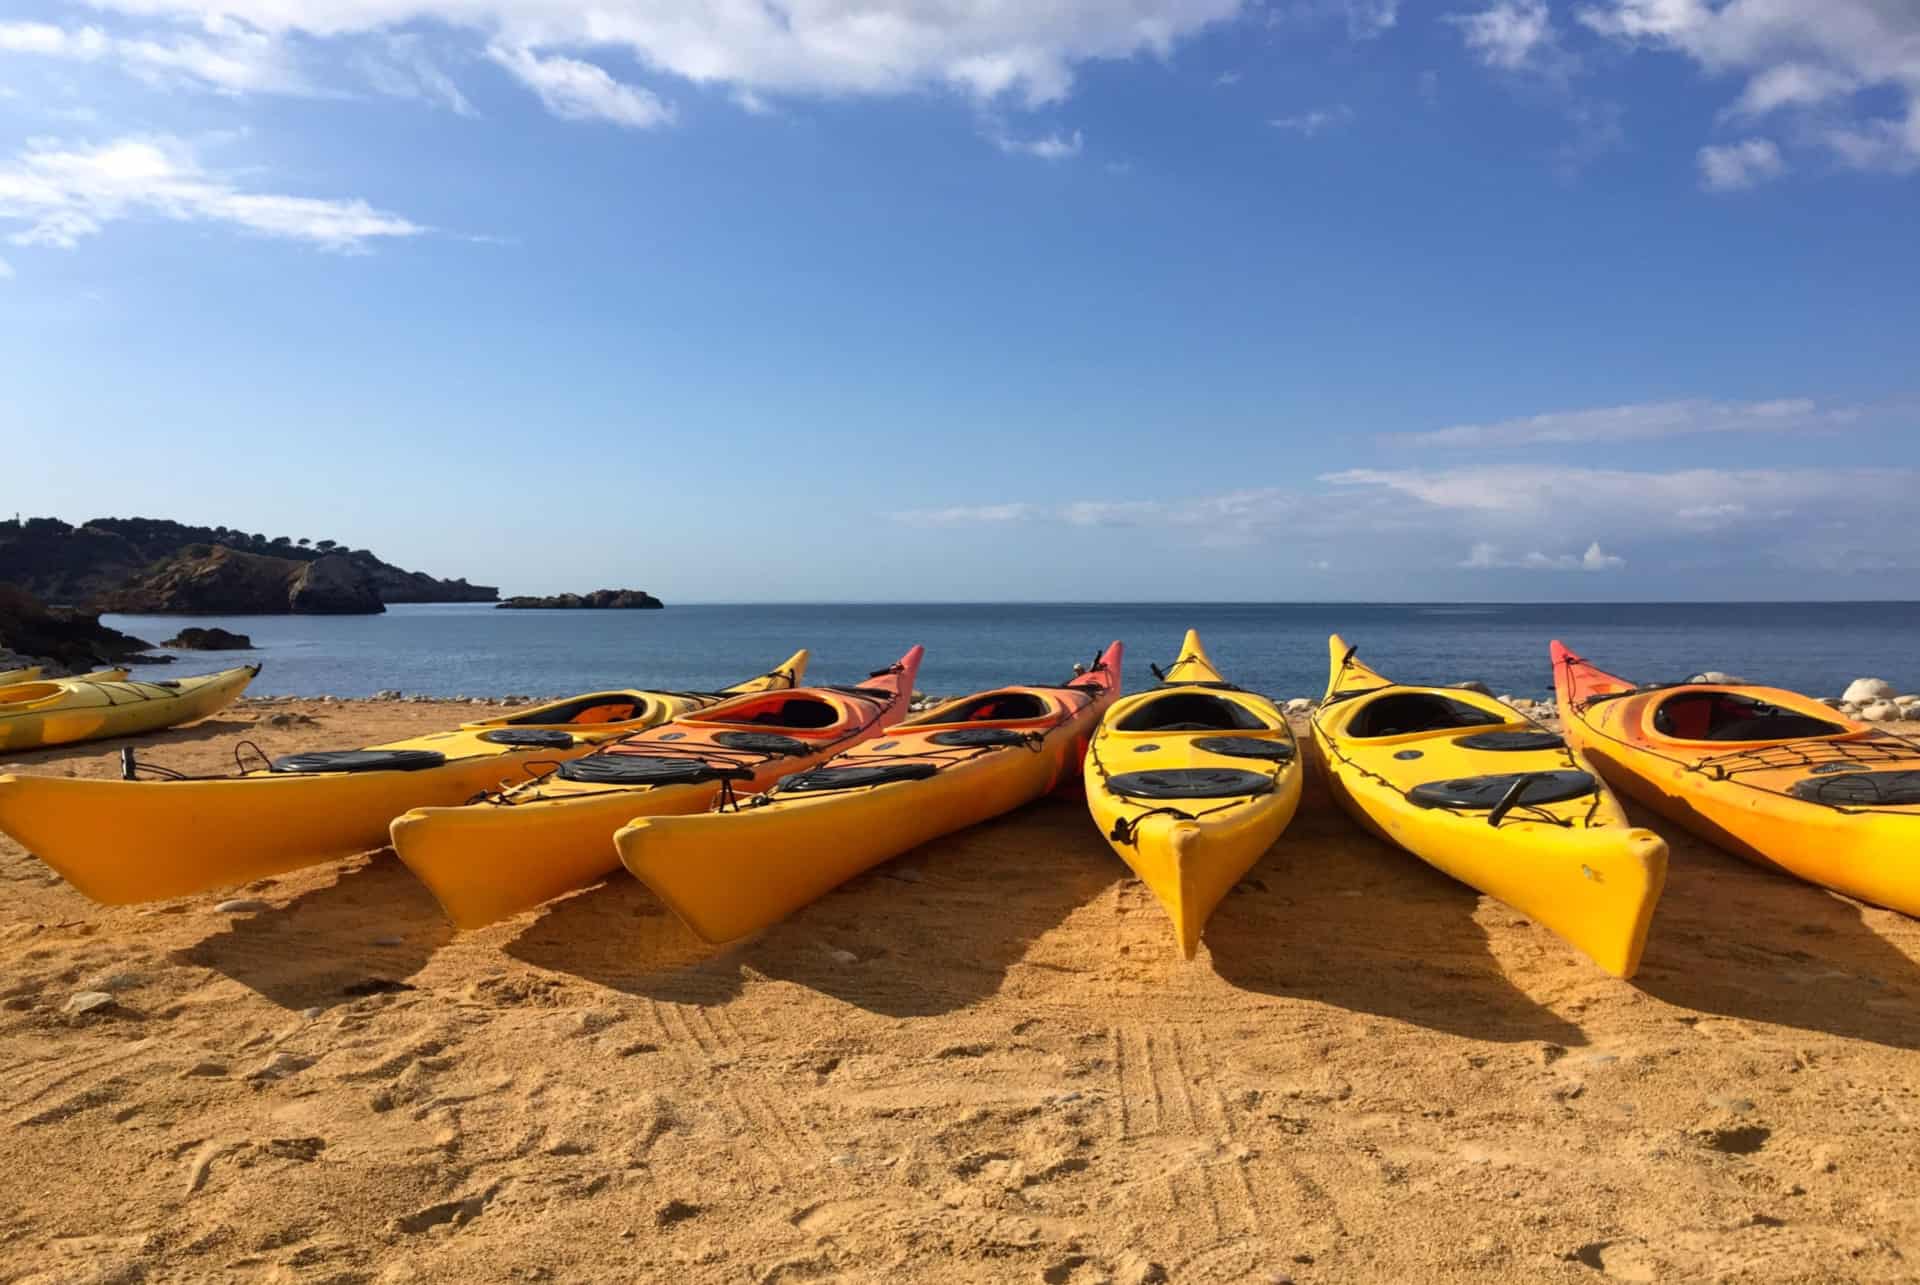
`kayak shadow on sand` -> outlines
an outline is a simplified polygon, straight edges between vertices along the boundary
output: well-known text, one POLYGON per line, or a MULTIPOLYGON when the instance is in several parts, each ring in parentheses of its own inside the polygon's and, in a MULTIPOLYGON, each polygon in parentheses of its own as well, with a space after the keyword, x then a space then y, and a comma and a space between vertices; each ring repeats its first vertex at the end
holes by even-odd
POLYGON ((1309 771, 1300 811, 1277 844, 1213 913, 1203 937, 1218 976, 1243 989, 1387 1017, 1457 1036, 1496 1042, 1542 1041, 1572 1048, 1588 1042, 1580 1027, 1538 1003, 1512 980, 1490 948, 1487 931, 1475 918, 1481 896, 1410 854, 1363 831, 1332 801, 1317 757, 1303 737, 1309 771))
POLYGON ((1042 802, 923 846, 858 877, 755 936, 720 947, 701 942, 642 885, 620 871, 603 885, 553 905, 506 947, 507 953, 536 967, 572 975, 623 992, 676 1003, 713 1004, 736 996, 749 978, 786 981, 883 1016, 929 1016, 963 1009, 995 993, 1038 936, 1056 927, 1126 872, 1106 851, 1077 798, 1042 802))
MULTIPOLYGON (((339 867, 333 879, 266 910, 234 916, 225 928, 177 954, 181 960, 220 972, 285 1008, 329 1007, 359 995, 403 987, 453 935, 453 928, 430 893, 389 851, 356 859, 339 867)), ((300 873, 258 883, 232 896, 271 899, 276 884, 312 876, 300 873)))
POLYGON ((1633 819, 1667 835, 1671 848, 1669 876, 1636 985, 1653 998, 1696 1012, 1820 1032, 1905 1049, 1920 1049, 1920 921, 1844 898, 1818 886, 1744 860, 1633 808, 1633 819))

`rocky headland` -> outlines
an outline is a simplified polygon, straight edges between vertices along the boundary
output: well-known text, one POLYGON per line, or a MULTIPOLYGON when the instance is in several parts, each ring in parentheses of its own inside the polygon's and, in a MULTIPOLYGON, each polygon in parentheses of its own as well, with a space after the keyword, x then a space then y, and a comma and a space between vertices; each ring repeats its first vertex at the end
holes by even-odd
POLYGON ((645 591, 626 589, 601 589, 585 594, 566 593, 548 596, 514 596, 499 602, 497 607, 507 609, 660 609, 665 605, 658 599, 645 591))
POLYGON ((208 527, 150 518, 100 518, 75 526, 50 517, 0 522, 0 580, 15 584, 45 602, 99 610, 194 613, 376 612, 392 602, 495 602, 499 590, 460 579, 443 580, 388 564, 366 549, 352 549, 328 539, 272 537, 223 526, 208 527))
POLYGON ((93 602, 100 610, 130 614, 378 614, 386 608, 366 570, 340 554, 304 561, 241 552, 222 545, 191 545, 158 563, 124 587, 97 595, 93 602))

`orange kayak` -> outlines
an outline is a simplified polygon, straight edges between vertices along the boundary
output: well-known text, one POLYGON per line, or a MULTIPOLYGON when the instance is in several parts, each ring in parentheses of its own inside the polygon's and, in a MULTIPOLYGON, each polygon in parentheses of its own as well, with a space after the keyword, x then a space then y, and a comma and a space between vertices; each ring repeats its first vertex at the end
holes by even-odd
POLYGON ((1920 911, 1920 743, 1849 719, 1810 697, 1782 689, 1746 684, 1688 683, 1644 689, 1599 669, 1556 641, 1551 646, 1556 694, 1565 735, 1619 791, 1729 851, 1856 898, 1914 915, 1920 911))
POLYGON ((690 713, 562 764, 552 774, 463 807, 415 808, 391 823, 391 839, 398 856, 432 890, 456 926, 479 928, 599 881, 621 865, 613 835, 637 817, 699 813, 728 796, 760 792, 782 777, 814 766, 890 727, 906 716, 923 651, 919 646, 857 686, 804 687, 745 695, 690 713))

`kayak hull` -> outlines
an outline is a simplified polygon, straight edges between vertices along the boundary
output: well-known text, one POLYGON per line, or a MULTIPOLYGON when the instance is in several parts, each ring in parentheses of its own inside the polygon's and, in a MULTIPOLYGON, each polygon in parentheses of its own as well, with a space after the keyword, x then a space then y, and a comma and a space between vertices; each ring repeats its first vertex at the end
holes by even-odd
POLYGON ((1040 797, 1077 775, 1089 736, 1118 687, 1121 650, 1116 642, 1082 683, 1091 700, 1035 689, 1008 689, 976 695, 895 726, 883 746, 864 746, 826 761, 827 767, 935 764, 935 775, 842 791, 774 793, 736 810, 677 816, 650 815, 624 826, 614 838, 620 861, 702 939, 712 943, 734 940, 777 923, 850 879, 927 842, 991 819, 1040 797), (943 721, 945 710, 986 701, 1012 691, 1053 706, 1048 716, 1028 720, 943 721), (1038 743, 958 752, 930 739, 960 727, 999 729, 1034 736, 1038 743))
POLYGON ((236 701, 261 667, 253 665, 161 683, 87 678, 34 681, 0 687, 0 751, 19 751, 155 731, 204 718, 236 701))
MULTIPOLYGON (((441 732, 372 747, 368 751, 433 752, 444 757, 439 765, 417 770, 282 772, 262 770, 228 777, 196 780, 102 780, 19 775, 0 777, 0 827, 86 895, 103 904, 131 904, 190 895, 345 858, 386 845, 390 821, 412 808, 462 805, 479 795, 541 776, 613 739, 720 700, 720 695, 626 691, 590 694, 441 732), (520 747, 485 739, 505 729, 567 733, 572 745, 520 747), (582 723, 544 721, 569 713, 595 720, 610 712, 633 712, 638 717, 582 723)), ((744 692, 788 685, 805 669, 804 650, 774 671, 729 690, 744 692)))
POLYGON ((1588 790, 1565 799, 1528 805, 1521 795, 1512 810, 1497 816, 1491 807, 1422 806, 1411 793, 1429 783, 1548 773, 1594 775, 1587 759, 1494 699, 1465 690, 1394 685, 1352 659, 1351 649, 1337 637, 1331 641, 1333 665, 1328 694, 1311 723, 1334 797, 1363 827, 1458 880, 1511 906, 1580 950, 1611 975, 1627 978, 1637 971, 1666 876, 1668 848, 1659 835, 1631 826, 1620 804, 1596 777, 1588 790), (1369 705, 1387 698, 1442 700, 1461 723, 1378 734, 1369 705), (1541 749, 1478 749, 1463 740, 1536 736, 1541 749))
POLYGON ((1108 708, 1086 756, 1083 777, 1090 815, 1115 852, 1146 885, 1166 913, 1182 956, 1194 958, 1208 919, 1226 895, 1275 843, 1297 813, 1304 778, 1293 736, 1282 713, 1263 697, 1227 685, 1208 657, 1196 633, 1188 631, 1178 660, 1163 673, 1163 686, 1121 699, 1108 708), (1128 774, 1216 772, 1246 772, 1265 781, 1252 793, 1177 800, 1137 797, 1115 783, 1128 774), (1225 725, 1200 731, 1155 725, 1154 710, 1168 701, 1202 704, 1199 712, 1225 725), (1274 758, 1216 754, 1204 746, 1226 734, 1231 738, 1272 743, 1274 758))
POLYGON ((1920 745, 1856 721, 1797 693, 1752 685, 1694 684, 1639 693, 1630 682, 1596 669, 1556 642, 1553 646, 1557 701, 1569 736, 1615 789, 1647 808, 1736 855, 1872 904, 1920 917, 1920 872, 1912 857, 1920 848, 1920 805, 1844 810, 1798 799, 1788 792, 1796 782, 1831 771, 1920 770, 1920 745), (1833 724, 1837 735, 1794 740, 1697 742, 1661 734, 1654 723, 1663 701, 1679 695, 1731 694, 1833 724))

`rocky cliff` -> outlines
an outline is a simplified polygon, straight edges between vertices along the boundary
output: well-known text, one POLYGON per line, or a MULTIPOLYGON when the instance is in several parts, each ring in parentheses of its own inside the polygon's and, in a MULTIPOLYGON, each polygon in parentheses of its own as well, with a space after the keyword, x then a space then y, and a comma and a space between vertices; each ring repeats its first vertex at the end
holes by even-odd
POLYGON ((309 562, 242 552, 219 545, 191 545, 156 564, 128 585, 94 597, 101 610, 134 614, 373 614, 386 610, 370 578, 359 565, 343 555, 328 555, 309 562))
POLYGON ((101 517, 75 527, 51 517, 0 522, 0 581, 12 581, 50 603, 91 604, 152 575, 154 568, 190 546, 221 546, 235 552, 300 563, 316 563, 324 559, 343 559, 356 567, 382 602, 491 602, 499 597, 496 587, 470 584, 463 579, 443 580, 387 564, 368 550, 346 548, 329 539, 316 541, 243 532, 233 528, 195 526, 162 519, 101 517))

